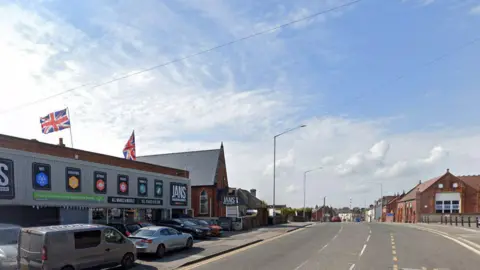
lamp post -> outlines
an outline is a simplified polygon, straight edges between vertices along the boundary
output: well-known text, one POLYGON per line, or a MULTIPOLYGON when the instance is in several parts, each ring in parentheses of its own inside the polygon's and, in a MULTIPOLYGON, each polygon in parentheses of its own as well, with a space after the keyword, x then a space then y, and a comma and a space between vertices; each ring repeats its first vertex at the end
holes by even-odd
POLYGON ((318 168, 311 169, 304 172, 303 187, 303 196, 304 194, 303 203, 303 217, 305 220, 306 216, 306 212, 305 214, 306 206, 306 179, 307 173, 317 170, 322 169, 322 167, 316 167, 318 168))
POLYGON ((275 224, 276 211, 275 210, 275 197, 276 177, 276 141, 277 137, 301 128, 306 127, 306 125, 301 125, 287 130, 281 133, 274 136, 274 148, 273 167, 273 224, 275 224))

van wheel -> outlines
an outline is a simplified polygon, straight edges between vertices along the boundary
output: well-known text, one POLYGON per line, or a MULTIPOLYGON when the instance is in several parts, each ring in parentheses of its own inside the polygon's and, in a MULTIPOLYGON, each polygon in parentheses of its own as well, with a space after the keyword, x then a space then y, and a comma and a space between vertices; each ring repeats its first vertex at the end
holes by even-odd
POLYGON ((123 268, 124 269, 129 269, 133 267, 134 263, 134 258, 133 254, 129 253, 128 253, 127 254, 126 253, 122 259, 121 264, 121 265, 123 268))
POLYGON ((61 269, 63 270, 73 270, 75 269, 71 266, 66 266, 61 269))
POLYGON ((193 239, 192 238, 188 238, 186 245, 186 248, 189 249, 193 246, 193 239))
POLYGON ((159 258, 163 258, 165 254, 165 246, 162 244, 160 244, 157 248, 156 252, 156 256, 159 258))

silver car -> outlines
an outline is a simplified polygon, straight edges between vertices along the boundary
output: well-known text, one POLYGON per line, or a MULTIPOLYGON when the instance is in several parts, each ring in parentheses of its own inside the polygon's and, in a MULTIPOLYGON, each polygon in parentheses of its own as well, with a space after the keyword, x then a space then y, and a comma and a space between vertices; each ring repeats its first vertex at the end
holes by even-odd
POLYGON ((0 224, 0 270, 17 270, 17 258, 18 240, 21 229, 21 227, 16 225, 4 224, 0 224))
POLYGON ((148 227, 144 227, 130 235, 129 238, 135 243, 136 247, 137 253, 147 253, 156 254, 156 256, 160 258, 164 256, 165 252, 185 248, 191 248, 193 245, 193 239, 192 235, 185 233, 180 232, 172 228, 159 226, 152 226, 148 227))

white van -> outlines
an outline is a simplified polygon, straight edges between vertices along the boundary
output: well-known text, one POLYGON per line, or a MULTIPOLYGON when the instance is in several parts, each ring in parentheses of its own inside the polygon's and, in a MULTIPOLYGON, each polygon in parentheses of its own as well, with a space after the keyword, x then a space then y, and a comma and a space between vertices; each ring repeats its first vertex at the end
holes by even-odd
POLYGON ((136 257, 136 248, 133 242, 124 237, 121 233, 114 228, 102 225, 86 224, 76 224, 72 225, 62 225, 39 227, 23 228, 20 234, 18 246, 18 259, 17 261, 19 270, 77 270, 95 267, 112 267, 117 265, 121 265, 126 269, 133 267, 136 257))

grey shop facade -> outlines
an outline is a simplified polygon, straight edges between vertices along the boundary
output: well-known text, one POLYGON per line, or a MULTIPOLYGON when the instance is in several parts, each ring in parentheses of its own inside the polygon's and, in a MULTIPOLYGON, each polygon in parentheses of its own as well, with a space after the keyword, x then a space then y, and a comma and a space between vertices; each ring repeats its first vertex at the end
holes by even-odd
MULTIPOLYGON (((114 157, 94 160, 98 162, 82 160, 82 157, 90 157, 99 154, 68 148, 55 150, 70 152, 59 156, 49 155, 41 153, 8 148, 3 148, 2 139, 0 134, 0 223, 7 223, 28 226, 81 223, 102 223, 143 221, 154 222, 164 219, 169 219, 174 214, 188 214, 191 207, 191 190, 188 172, 171 168, 167 168, 144 163, 124 160, 118 161, 122 167, 113 165, 118 158, 114 157), (108 165, 97 161, 107 160, 108 165), (161 173, 155 171, 166 171, 161 173)), ((47 144, 46 148, 51 147, 61 147, 47 144)))

